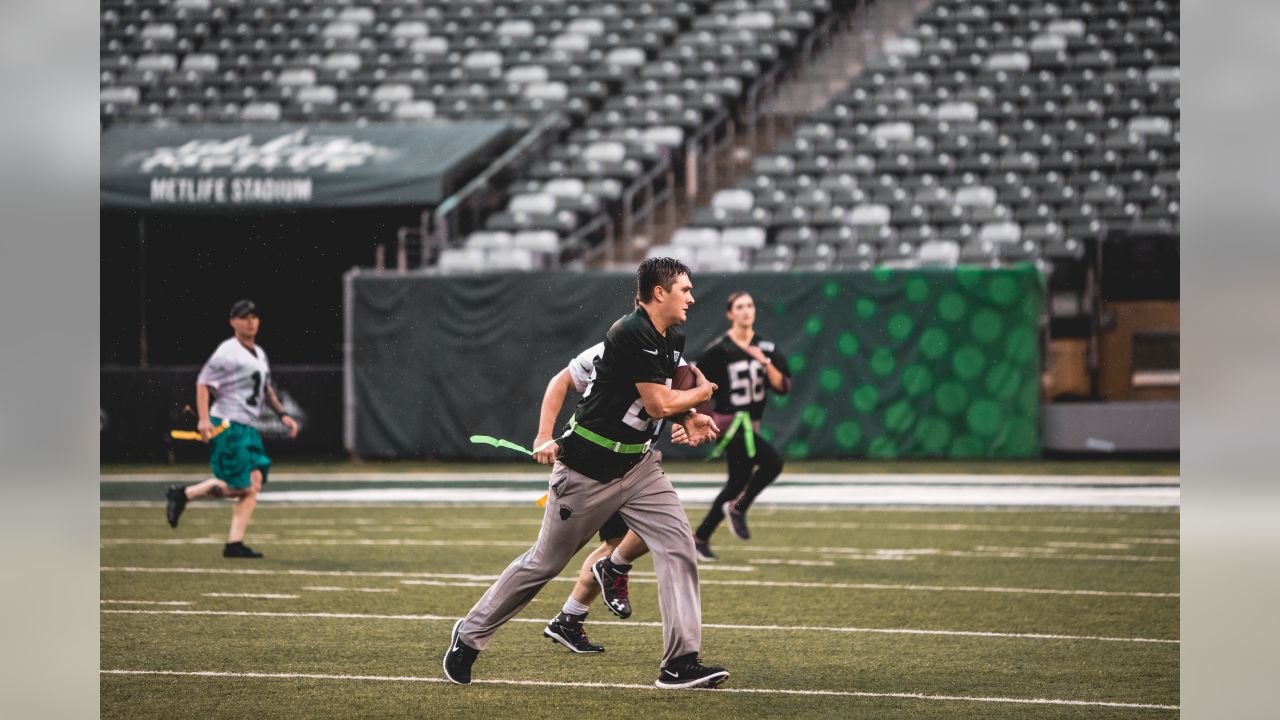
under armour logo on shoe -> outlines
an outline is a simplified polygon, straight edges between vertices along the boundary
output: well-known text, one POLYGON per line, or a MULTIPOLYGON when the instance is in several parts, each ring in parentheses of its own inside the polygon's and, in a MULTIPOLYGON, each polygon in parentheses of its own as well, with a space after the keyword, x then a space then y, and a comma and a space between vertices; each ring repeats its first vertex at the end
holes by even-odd
POLYGON ((561 506, 559 510, 559 514, 562 520, 568 520, 572 514, 572 509, 567 507, 561 506))

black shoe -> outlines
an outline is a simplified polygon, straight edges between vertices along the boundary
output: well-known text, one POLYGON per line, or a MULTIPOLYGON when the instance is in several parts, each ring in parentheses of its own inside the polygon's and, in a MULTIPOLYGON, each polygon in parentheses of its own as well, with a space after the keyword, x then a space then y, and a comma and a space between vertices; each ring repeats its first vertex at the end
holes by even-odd
POLYGON ((224 546, 223 557, 232 558, 262 558, 263 554, 255 551, 238 541, 233 543, 228 543, 224 546))
POLYGON ((743 540, 750 540, 750 535, 745 518, 745 513, 741 512, 737 510, 735 501, 731 500, 722 504, 723 513, 730 523, 732 531, 736 536, 743 540))
POLYGON ((700 560, 707 561, 716 561, 720 557, 710 549, 709 542, 695 538, 695 549, 700 560))
POLYGON ((459 632, 463 619, 458 619, 453 628, 449 648, 446 652, 443 659, 443 668, 446 679, 455 684, 471 685, 471 669, 478 655, 479 651, 463 643, 459 637, 459 632))
POLYGON ((632 566, 620 566, 613 563, 609 557, 603 557, 592 566, 592 573, 602 591, 605 606, 616 616, 622 619, 628 619, 632 614, 632 610, 629 600, 629 580, 628 573, 632 566))
POLYGON ((177 527, 180 517, 183 512, 188 501, 183 487, 177 486, 170 486, 166 493, 166 518, 171 527, 177 527))
POLYGON ((715 688, 729 677, 729 673, 724 667, 704 666, 694 652, 675 659, 660 671, 660 676, 654 685, 664 689, 678 689, 704 687, 715 688))
POLYGON ((583 624, 587 614, 571 615, 561 612, 547 624, 543 632, 544 636, 563 645, 571 651, 575 653, 587 654, 604 652, 604 645, 590 643, 583 624))

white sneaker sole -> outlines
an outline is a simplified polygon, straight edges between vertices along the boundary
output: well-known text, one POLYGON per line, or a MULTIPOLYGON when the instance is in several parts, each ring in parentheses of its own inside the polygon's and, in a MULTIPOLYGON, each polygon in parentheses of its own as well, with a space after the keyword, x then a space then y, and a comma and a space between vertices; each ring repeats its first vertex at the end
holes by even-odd
POLYGON ((665 682, 661 679, 655 681, 655 686, 662 689, 684 689, 705 687, 709 689, 713 689, 729 678, 729 672, 724 670, 704 677, 680 683, 676 682, 665 682))
POLYGON ((599 654, 604 652, 604 650, 580 650, 572 643, 567 639, 545 627, 544 629, 544 636, 564 646, 572 652, 579 654, 599 654))

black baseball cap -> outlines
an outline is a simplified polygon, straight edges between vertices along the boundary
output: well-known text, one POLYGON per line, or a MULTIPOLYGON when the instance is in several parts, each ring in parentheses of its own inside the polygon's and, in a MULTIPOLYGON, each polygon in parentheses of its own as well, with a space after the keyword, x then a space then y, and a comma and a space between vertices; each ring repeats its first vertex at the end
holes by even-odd
POLYGON ((253 301, 246 299, 238 300, 231 308, 230 313, 230 318, 242 318, 251 314, 255 315, 259 314, 256 306, 253 301))

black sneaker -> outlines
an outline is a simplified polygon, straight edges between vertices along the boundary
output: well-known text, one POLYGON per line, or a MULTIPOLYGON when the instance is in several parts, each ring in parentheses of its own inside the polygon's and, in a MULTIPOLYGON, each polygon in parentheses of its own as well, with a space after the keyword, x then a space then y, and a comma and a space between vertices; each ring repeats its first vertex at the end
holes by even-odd
POLYGON ((449 648, 446 652, 443 659, 443 668, 446 679, 455 684, 471 685, 471 669, 478 655, 479 651, 463 643, 459 637, 459 631, 463 620, 459 619, 453 627, 449 648))
POLYGON ((729 678, 729 673, 724 667, 704 666, 694 652, 672 660, 661 672, 655 686, 665 689, 706 688, 715 688, 729 678))
POLYGON ((695 549, 700 560, 707 561, 716 561, 720 557, 712 551, 708 541, 700 540, 695 537, 695 549))
POLYGON ((602 591, 605 606, 616 616, 622 619, 628 619, 632 614, 632 610, 629 600, 629 580, 628 573, 632 566, 620 566, 613 563, 609 557, 603 557, 592 566, 592 573, 600 587, 602 591))
POLYGON ((583 624, 587 614, 571 615, 561 612, 547 624, 543 632, 544 636, 563 645, 574 653, 588 654, 605 652, 603 645, 590 643, 583 624))
POLYGON ((732 531, 736 536, 743 540, 750 540, 750 535, 744 513, 737 510, 735 501, 731 500, 722 504, 723 513, 730 523, 732 531))
POLYGON ((240 542, 228 543, 224 546, 223 557, 232 558, 262 558, 263 554, 254 550, 240 542))
POLYGON ((188 501, 183 487, 179 486, 171 486, 167 489, 166 496, 166 517, 168 522, 172 527, 176 528, 180 517, 183 512, 188 501))

